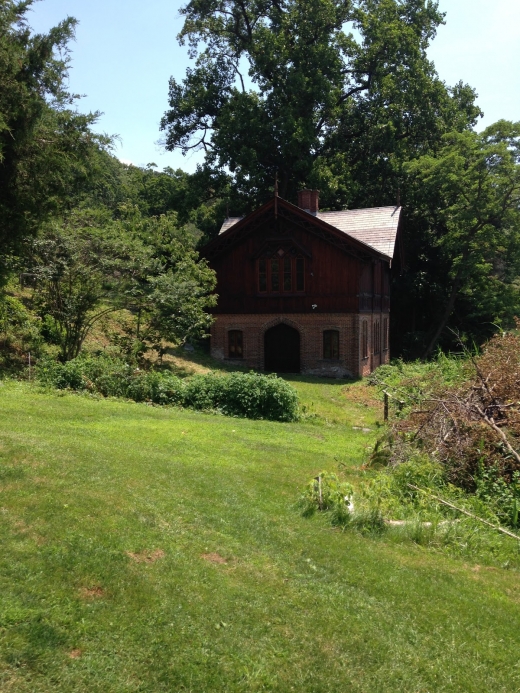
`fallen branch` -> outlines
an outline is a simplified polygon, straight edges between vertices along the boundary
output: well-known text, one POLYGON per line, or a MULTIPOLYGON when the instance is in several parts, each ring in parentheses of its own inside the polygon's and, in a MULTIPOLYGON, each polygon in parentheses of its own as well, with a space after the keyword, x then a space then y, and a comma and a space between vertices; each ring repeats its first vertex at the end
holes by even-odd
POLYGON ((435 495, 429 491, 420 488, 412 484, 408 483, 407 486, 413 489, 429 495, 436 500, 445 505, 457 511, 483 523, 498 531, 519 541, 520 541, 520 537, 509 531, 501 527, 481 518, 470 512, 458 507, 451 503, 435 495))
POLYGON ((520 456, 516 450, 512 447, 507 438, 505 434, 495 423, 492 419, 488 418, 486 414, 481 410, 479 406, 475 404, 475 408, 484 420, 491 428, 497 432, 503 441, 509 451, 520 465, 520 456))

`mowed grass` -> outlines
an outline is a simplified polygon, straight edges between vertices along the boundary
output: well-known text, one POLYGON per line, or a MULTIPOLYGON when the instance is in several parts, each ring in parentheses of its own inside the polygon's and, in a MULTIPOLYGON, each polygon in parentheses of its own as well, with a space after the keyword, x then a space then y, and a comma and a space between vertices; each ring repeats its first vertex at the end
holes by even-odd
POLYGON ((508 693, 519 690, 520 588, 517 573, 473 566, 408 545, 398 545, 328 528, 322 518, 303 519, 294 505, 302 486, 321 469, 334 469, 339 460, 355 469, 363 462, 367 444, 373 441, 380 407, 363 404, 363 386, 295 380, 304 398, 323 418, 294 424, 253 421, 69 395, 42 394, 22 383, 0 385, 0 690, 12 692, 212 692, 217 691, 394 692, 487 691, 508 693))

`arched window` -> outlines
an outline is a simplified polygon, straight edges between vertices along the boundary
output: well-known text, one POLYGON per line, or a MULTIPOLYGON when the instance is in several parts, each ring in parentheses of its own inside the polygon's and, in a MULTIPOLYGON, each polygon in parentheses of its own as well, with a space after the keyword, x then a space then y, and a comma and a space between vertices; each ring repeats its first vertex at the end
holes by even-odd
POLYGON ((365 319, 362 323, 362 358, 364 359, 368 358, 368 324, 365 319))
POLYGON ((228 354, 229 358, 243 358, 243 332, 240 330, 229 330, 228 333, 228 354))
POLYGON ((383 349, 384 351, 388 350, 389 346, 388 322, 388 318, 384 318, 383 321, 383 349))
POLYGON ((323 359, 332 359, 336 360, 339 359, 339 330, 327 330, 323 332, 323 359))
POLYGON ((380 354, 381 350, 381 328, 380 321, 377 319, 373 325, 373 354, 380 354))

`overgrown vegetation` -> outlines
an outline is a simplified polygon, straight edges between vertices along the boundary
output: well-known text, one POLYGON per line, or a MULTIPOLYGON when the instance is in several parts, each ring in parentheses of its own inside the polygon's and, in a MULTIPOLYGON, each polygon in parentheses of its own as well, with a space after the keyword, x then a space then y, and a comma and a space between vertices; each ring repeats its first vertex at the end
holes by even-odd
POLYGON ((379 438, 369 456, 362 475, 350 493, 333 493, 345 480, 345 471, 340 468, 336 476, 326 472, 311 481, 302 499, 304 516, 321 510, 332 525, 376 535, 384 534, 389 540, 408 541, 469 558, 516 568, 520 567, 519 536, 520 483, 519 426, 520 401, 520 337, 518 332, 501 332, 491 339, 479 354, 464 350, 459 356, 447 356, 441 353, 430 363, 405 363, 401 361, 380 368, 369 378, 382 395, 389 398, 391 417, 389 428, 379 438), (325 502, 320 502, 320 490, 323 484, 325 502), (332 487, 327 486, 329 477, 334 481, 332 487))
POLYGON ((139 402, 148 402, 160 405, 174 405, 196 409, 218 411, 226 415, 288 422, 297 420, 299 416, 298 396, 296 391, 290 384, 274 375, 238 372, 225 375, 214 373, 198 375, 183 379, 164 371, 141 371, 120 359, 102 356, 91 358, 78 358, 62 364, 52 359, 44 359, 39 362, 36 373, 41 383, 57 388, 96 393, 106 396, 123 397, 139 402))
POLYGON ((441 357, 437 367, 437 377, 423 372, 422 376, 402 377, 399 383, 394 386, 384 378, 390 369, 378 369, 372 380, 385 390, 403 407, 392 424, 384 449, 376 452, 379 460, 386 454, 388 463, 394 465, 416 451, 426 451, 441 464, 450 482, 468 491, 476 491, 483 471, 487 469, 487 474, 497 474, 508 482, 513 482, 513 476, 520 468, 520 457, 518 450, 520 443, 520 337, 514 332, 501 332, 490 340, 479 355, 467 354, 464 360, 454 360, 441 357), (449 380, 442 376, 445 371, 449 376, 449 380))

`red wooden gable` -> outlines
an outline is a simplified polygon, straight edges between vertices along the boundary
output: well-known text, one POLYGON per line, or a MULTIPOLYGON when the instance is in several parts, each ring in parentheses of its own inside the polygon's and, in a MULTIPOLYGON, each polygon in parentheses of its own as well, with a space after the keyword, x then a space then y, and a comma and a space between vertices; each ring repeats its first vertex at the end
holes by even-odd
MULTIPOLYGON (((377 231, 380 248, 364 243, 360 229, 355 237, 325 221, 320 216, 346 213, 323 213, 311 214, 280 198, 275 198, 254 212, 230 225, 201 251, 217 274, 218 306, 214 313, 306 313, 311 312, 344 313, 389 310, 390 269, 391 255, 381 251, 391 246, 381 244, 381 233, 377 231), (274 282, 275 268, 279 275, 274 282)), ((393 231, 394 244, 398 220, 398 216, 393 231)), ((341 223, 347 224, 353 221, 344 217, 341 223)))

